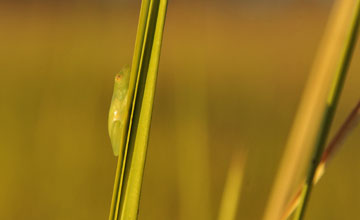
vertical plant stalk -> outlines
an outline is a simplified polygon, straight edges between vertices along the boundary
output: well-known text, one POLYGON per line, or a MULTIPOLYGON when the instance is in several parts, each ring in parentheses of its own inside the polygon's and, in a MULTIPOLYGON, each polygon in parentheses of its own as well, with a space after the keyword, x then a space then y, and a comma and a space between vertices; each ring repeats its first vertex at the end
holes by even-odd
POLYGON ((138 213, 141 187, 145 162, 150 126, 153 103, 157 76, 163 32, 165 21, 167 5, 167 0, 152 0, 150 7, 150 15, 148 19, 149 23, 147 31, 148 36, 145 43, 143 57, 139 72, 139 76, 137 94, 133 104, 134 114, 131 118, 133 123, 133 127, 130 127, 130 133, 128 157, 126 160, 124 175, 124 188, 122 189, 121 212, 120 219, 127 220, 137 219, 138 213))
MULTIPOLYGON (((325 168, 328 163, 335 153, 340 147, 343 143, 347 137, 360 122, 360 99, 355 107, 349 115, 341 127, 326 148, 322 155, 321 161, 320 162, 316 169, 315 175, 312 184, 314 185, 318 182, 325 172, 325 168)), ((301 197, 305 191, 305 180, 299 188, 293 198, 289 202, 281 219, 283 220, 287 219, 296 208, 300 202, 301 197)))
MULTIPOLYGON (((139 20, 139 24, 138 26, 135 44, 133 60, 132 59, 131 72, 129 82, 129 98, 133 100, 135 87, 136 84, 139 67, 141 61, 141 57, 143 52, 143 46, 145 39, 145 34, 149 10, 150 2, 149 0, 143 0, 141 6, 139 20)), ((110 210, 109 220, 118 219, 119 207, 123 176, 123 171, 125 159, 127 154, 128 142, 128 136, 125 144, 124 157, 119 157, 118 160, 115 178, 112 199, 110 210)), ((131 109, 132 105, 132 101, 130 105, 125 107, 129 110, 127 111, 132 111, 131 109)), ((130 117, 127 117, 125 123, 129 126, 130 117)))
MULTIPOLYGON (((276 220, 280 219, 286 205, 288 198, 296 184, 297 177, 305 169, 309 169, 307 181, 311 183, 318 163, 322 154, 323 148, 332 120, 338 99, 345 79, 346 71, 350 61, 351 54, 355 40, 355 35, 358 24, 359 4, 359 0, 337 0, 334 6, 331 14, 329 20, 320 49, 316 58, 308 81, 289 137, 285 151, 265 213, 264 220, 276 220), (311 161, 310 170, 307 166, 310 156, 311 161)), ((311 184, 307 188, 304 198, 305 205, 311 190, 311 184)), ((301 219, 303 214, 299 214, 301 219)))
POLYGON ((246 155, 243 151, 237 150, 233 156, 229 169, 226 180, 223 195, 221 200, 219 213, 218 220, 236 220, 236 213, 241 192, 243 176, 244 174, 244 170, 246 155))
POLYGON ((160 53, 167 6, 167 0, 143 0, 141 6, 139 22, 131 70, 129 86, 130 95, 129 96, 133 101, 127 106, 130 111, 128 122, 128 132, 124 158, 119 158, 117 167, 112 200, 109 218, 111 220, 124 219, 128 220, 137 219, 140 199, 140 193, 145 163, 150 126, 153 102, 155 90, 160 53))

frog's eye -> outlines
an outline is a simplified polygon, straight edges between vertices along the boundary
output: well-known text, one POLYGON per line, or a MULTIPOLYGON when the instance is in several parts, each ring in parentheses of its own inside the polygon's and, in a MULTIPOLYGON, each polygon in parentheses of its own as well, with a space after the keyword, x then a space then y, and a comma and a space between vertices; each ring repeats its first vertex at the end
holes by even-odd
POLYGON ((124 76, 120 74, 116 74, 115 79, 115 81, 120 82, 123 77, 124 76))

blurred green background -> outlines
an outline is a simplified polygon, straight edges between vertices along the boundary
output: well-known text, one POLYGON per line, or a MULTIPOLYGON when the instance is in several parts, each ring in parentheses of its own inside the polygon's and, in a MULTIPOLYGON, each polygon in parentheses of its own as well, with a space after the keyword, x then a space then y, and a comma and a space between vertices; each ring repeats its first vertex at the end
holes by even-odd
MULTIPOLYGON (((331 8, 332 1, 190 1, 170 0, 164 34, 148 153, 143 184, 139 219, 216 219, 228 167, 233 154, 240 149, 248 149, 243 186, 236 219, 261 219, 272 183, 296 110, 304 86, 331 8)), ((113 76, 125 65, 131 62, 141 1, 25 1, 1 1, 0 6, 0 170, 0 219, 108 219, 116 163, 107 133, 107 115, 113 88, 113 76)), ((324 177, 314 189, 305 219, 357 219, 360 202, 360 168, 359 129, 358 127, 330 164, 324 177)), ((332 128, 332 135, 360 97, 360 48, 358 43, 332 128)))

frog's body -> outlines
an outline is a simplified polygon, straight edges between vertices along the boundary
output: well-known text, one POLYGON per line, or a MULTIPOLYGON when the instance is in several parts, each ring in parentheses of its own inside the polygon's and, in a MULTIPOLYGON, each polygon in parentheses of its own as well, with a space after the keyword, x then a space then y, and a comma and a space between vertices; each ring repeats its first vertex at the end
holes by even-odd
POLYGON ((129 94, 128 89, 129 91, 129 84, 130 68, 124 68, 120 73, 115 76, 114 90, 110 107, 108 121, 108 130, 111 141, 113 152, 115 156, 123 156, 127 133, 127 125, 126 120, 129 114, 128 103, 130 101, 129 94))

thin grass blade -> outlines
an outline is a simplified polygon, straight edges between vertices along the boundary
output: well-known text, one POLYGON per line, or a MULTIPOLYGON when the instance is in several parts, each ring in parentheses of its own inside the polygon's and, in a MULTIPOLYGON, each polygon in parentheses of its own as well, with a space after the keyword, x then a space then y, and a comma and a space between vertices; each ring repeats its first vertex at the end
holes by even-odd
POLYGON ((226 180, 223 194, 220 206, 218 220, 236 220, 236 213, 241 193, 242 183, 244 172, 246 157, 246 153, 242 152, 244 151, 237 150, 233 156, 229 169, 226 180))
MULTIPOLYGON (((316 58, 308 81, 288 140, 283 159, 280 164, 280 166, 264 217, 265 220, 276 220, 280 219, 285 207, 288 197, 296 186, 301 174, 309 168, 308 163, 310 160, 312 164, 308 177, 312 181, 315 170, 320 159, 326 138, 331 124, 335 109, 345 78, 347 68, 349 64, 352 50, 355 40, 356 27, 358 22, 359 0, 337 0, 335 4, 328 23, 320 49, 316 58)), ((303 200, 307 200, 311 187, 311 184, 309 184, 303 200)))

